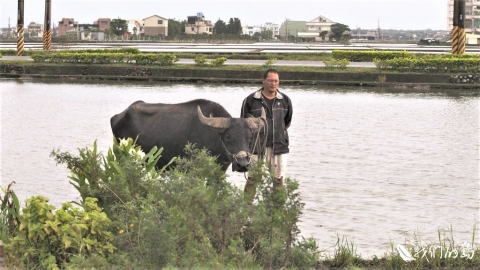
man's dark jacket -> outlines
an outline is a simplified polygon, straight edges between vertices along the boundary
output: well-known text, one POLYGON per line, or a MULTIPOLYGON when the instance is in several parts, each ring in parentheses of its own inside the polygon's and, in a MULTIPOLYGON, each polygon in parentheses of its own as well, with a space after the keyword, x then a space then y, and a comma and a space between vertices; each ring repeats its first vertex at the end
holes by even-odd
POLYGON ((240 117, 247 118, 249 114, 253 115, 255 117, 261 117, 261 108, 263 107, 268 117, 273 115, 273 150, 275 155, 284 154, 289 153, 289 141, 287 129, 290 125, 292 118, 292 104, 290 98, 286 95, 277 90, 276 96, 272 105, 272 113, 270 110, 264 100, 264 98, 261 92, 263 88, 251 94, 245 98, 242 104, 241 115, 240 117))

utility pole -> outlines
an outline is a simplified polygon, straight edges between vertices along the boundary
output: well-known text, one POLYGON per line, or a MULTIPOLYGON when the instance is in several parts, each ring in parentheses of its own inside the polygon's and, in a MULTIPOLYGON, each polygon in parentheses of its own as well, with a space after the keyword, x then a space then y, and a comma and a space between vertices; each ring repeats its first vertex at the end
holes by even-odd
POLYGON ((24 0, 18 0, 18 4, 17 23, 17 56, 21 56, 23 52, 24 48, 24 0))
POLYGON ((288 44, 288 17, 285 22, 286 28, 285 32, 286 34, 286 41, 288 44))
POLYGON ((51 0, 45 0, 45 14, 44 23, 43 42, 43 49, 46 51, 50 51, 51 47, 52 32, 50 27, 51 25, 51 0))
POLYGON ((378 33, 378 39, 382 39, 381 36, 381 30, 379 20, 378 21, 378 31, 377 29, 378 33))
POLYGON ((454 13, 453 20, 452 43, 452 54, 463 54, 465 51, 466 36, 465 29, 465 0, 454 0, 454 13))

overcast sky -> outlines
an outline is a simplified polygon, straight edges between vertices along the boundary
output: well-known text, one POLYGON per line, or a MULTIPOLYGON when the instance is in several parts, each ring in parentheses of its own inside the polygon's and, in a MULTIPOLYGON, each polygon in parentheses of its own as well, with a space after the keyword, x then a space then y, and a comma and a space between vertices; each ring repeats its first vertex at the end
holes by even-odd
MULTIPOLYGON (((219 18, 227 23, 230 18, 238 17, 244 25, 261 25, 267 22, 271 22, 280 24, 287 19, 298 21, 309 21, 321 15, 335 22, 346 24, 352 29, 359 27, 365 29, 377 28, 379 23, 381 29, 423 30, 421 29, 447 30, 447 0, 303 0, 259 0, 253 1, 231 0, 152 0, 148 1, 142 0, 51 0, 52 6, 52 20, 56 27, 62 18, 73 18, 80 23, 92 23, 99 18, 143 19, 153 15, 157 15, 170 19, 183 20, 202 11, 206 20, 211 20, 214 24, 219 18)), ((25 25, 34 22, 44 24, 45 0, 24 0, 24 19, 25 25)), ((0 27, 8 27, 9 19, 12 27, 16 26, 18 0, 0 0, 0 27)))

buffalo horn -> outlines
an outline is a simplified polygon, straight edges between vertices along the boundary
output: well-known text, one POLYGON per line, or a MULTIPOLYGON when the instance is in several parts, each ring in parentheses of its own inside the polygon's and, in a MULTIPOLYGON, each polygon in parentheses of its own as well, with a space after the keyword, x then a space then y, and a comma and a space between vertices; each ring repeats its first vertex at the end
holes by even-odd
POLYGON ((204 116, 199 106, 197 106, 197 110, 200 121, 203 124, 209 126, 213 128, 220 129, 225 129, 229 127, 229 122, 230 122, 228 118, 220 117, 210 117, 208 118, 204 116))

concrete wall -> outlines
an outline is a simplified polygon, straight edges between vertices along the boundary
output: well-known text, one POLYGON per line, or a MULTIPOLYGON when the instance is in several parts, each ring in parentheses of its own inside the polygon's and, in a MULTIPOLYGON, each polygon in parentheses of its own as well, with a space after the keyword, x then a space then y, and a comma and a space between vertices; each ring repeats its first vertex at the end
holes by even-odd
MULTIPOLYGON (((142 67, 136 66, 126 67, 87 65, 39 65, 0 64, 0 77, 28 77, 69 79, 110 80, 132 80, 153 81, 214 82, 237 83, 256 83, 260 85, 263 71, 252 71, 199 69, 183 69, 163 67, 156 68, 152 67, 142 67)), ((341 85, 364 86, 396 86, 419 87, 461 88, 480 89, 480 74, 475 74, 452 75, 448 74, 419 74, 377 73, 354 73, 341 71, 337 72, 288 72, 280 70, 281 84, 314 85, 341 85)))

